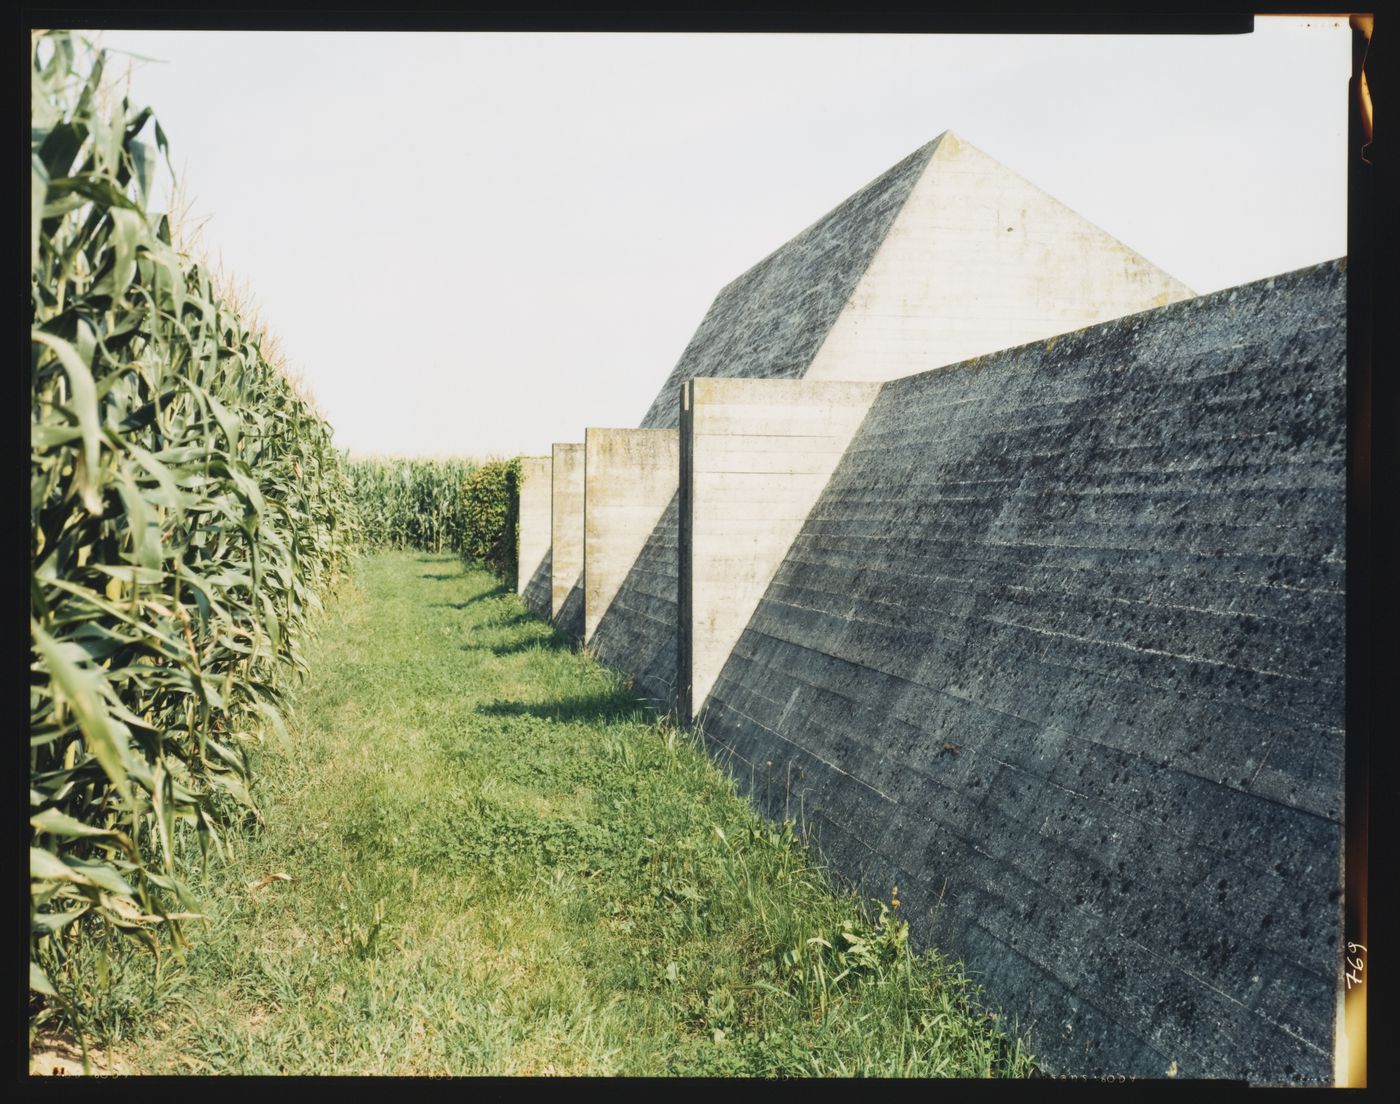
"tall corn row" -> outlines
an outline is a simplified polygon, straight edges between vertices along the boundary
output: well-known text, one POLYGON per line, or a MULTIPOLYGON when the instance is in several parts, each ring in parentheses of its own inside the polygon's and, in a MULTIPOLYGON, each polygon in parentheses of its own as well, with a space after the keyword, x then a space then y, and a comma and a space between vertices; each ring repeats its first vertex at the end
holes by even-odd
POLYGON ((473 461, 457 459, 433 460, 375 459, 351 461, 349 471, 364 530, 364 541, 368 547, 415 549, 432 552, 454 552, 461 548, 466 537, 462 517, 464 480, 478 467, 473 461))
POLYGON ((179 922, 195 908, 180 878, 186 839, 217 845, 229 825, 257 816, 250 793, 249 747, 268 726, 281 727, 279 708, 289 673, 303 669, 307 622, 322 590, 342 573, 357 535, 348 479, 326 424, 263 354, 262 342, 211 288, 207 272, 176 253, 167 218, 146 213, 158 153, 168 155, 166 137, 148 109, 106 103, 102 53, 67 32, 41 32, 32 38, 31 653, 31 1024, 62 1008, 81 1027, 81 1000, 72 987, 71 955, 78 941, 130 935, 159 951, 161 929, 180 940, 179 922))

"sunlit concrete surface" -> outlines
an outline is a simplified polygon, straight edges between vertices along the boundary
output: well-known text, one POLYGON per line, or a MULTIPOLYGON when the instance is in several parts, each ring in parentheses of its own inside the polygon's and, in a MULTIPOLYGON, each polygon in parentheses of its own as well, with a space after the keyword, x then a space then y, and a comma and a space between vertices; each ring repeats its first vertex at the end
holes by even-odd
POLYGON ((582 634, 582 593, 584 494, 584 444, 554 444, 552 456, 551 535, 551 616, 557 628, 576 639, 582 634))
POLYGON ((588 428, 585 433, 584 640, 590 643, 662 515, 677 492, 679 475, 679 433, 672 429, 634 429, 588 428))

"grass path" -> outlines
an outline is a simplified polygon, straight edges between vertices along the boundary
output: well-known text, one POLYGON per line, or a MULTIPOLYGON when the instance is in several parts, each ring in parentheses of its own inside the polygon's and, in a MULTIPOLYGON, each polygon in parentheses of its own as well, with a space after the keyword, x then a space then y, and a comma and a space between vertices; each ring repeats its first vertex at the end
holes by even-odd
POLYGON ((618 677, 567 647, 491 577, 447 557, 400 553, 367 557, 325 621, 286 742, 274 739, 260 755, 260 787, 267 826, 194 880, 211 919, 190 929, 194 950, 155 979, 135 964, 116 983, 106 1014, 123 1070, 134 1073, 593 1074, 802 1074, 1025 1075, 1031 1062, 968 1002, 968 987, 949 965, 903 949, 900 924, 867 920, 854 897, 834 893, 788 830, 765 825, 687 738, 640 715, 618 677))

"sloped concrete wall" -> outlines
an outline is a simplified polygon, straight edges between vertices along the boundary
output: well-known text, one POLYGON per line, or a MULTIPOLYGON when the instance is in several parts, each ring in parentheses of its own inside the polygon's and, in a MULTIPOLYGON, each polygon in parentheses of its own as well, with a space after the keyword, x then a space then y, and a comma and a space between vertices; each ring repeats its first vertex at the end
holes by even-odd
POLYGON ((1193 296, 1191 290, 1057 200, 949 131, 918 149, 722 289, 645 416, 643 427, 678 425, 677 388, 690 378, 889 380, 1193 296))
POLYGON ((992 1001, 1030 1027, 1034 1050, 1051 1072, 1237 1077, 1263 1082, 1330 1081, 1339 978, 1343 766, 1345 311, 1342 262, 1333 262, 887 384, 770 584, 708 698, 704 737, 769 815, 801 817, 835 869, 881 897, 897 884, 916 936, 965 961, 992 1001))
MULTIPOLYGON (((1191 296, 1189 289, 1109 235, 949 131, 920 147, 721 290, 641 422, 647 428, 678 426, 681 385, 693 378, 802 379, 883 381, 1191 296)), ((675 679, 679 597, 675 564, 678 513, 668 506, 618 593, 610 619, 619 623, 596 653, 608 663, 631 674, 638 692, 663 711, 679 710, 675 679)))
POLYGON ((804 374, 804 379, 891 380, 1192 297, 1195 293, 1082 216, 950 132, 942 138, 847 303, 804 374))
MULTIPOLYGON (((588 428, 585 434, 584 643, 596 643, 598 630, 661 517, 677 493, 679 474, 679 443, 677 430, 588 428)), ((609 632, 627 633, 625 616, 609 620, 609 632)))
POLYGON ((518 543, 516 588, 527 606, 540 616, 548 616, 550 600, 548 570, 551 539, 552 460, 547 457, 525 457, 520 459, 520 474, 518 488, 518 543))
POLYGON ((551 536, 551 617, 557 629, 576 640, 581 638, 583 626, 583 596, 582 589, 584 516, 584 479, 585 459, 584 444, 554 444, 552 456, 551 536))
POLYGON ((676 427, 679 423, 679 388, 688 379, 704 377, 801 378, 843 310, 944 136, 940 135, 916 150, 721 289, 677 363, 656 396, 642 423, 645 428, 676 427))
POLYGON ((879 390, 879 384, 769 380, 697 379, 686 385, 682 400, 681 445, 681 546, 678 681, 681 723, 689 723, 701 710, 710 688, 879 390))

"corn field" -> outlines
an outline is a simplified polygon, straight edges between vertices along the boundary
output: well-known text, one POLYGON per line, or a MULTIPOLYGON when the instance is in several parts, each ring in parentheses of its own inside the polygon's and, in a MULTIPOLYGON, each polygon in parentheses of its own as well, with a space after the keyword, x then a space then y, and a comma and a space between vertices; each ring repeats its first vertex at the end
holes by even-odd
POLYGON ((478 466, 471 460, 413 460, 377 458, 351 461, 348 470, 363 524, 366 548, 414 549, 438 553, 459 548, 463 538, 461 506, 464 481, 478 466))
POLYGON ((466 460, 410 460, 377 458, 351 461, 349 472, 366 547, 457 553, 466 561, 484 565, 513 587, 517 547, 516 519, 519 460, 491 460, 481 464, 466 460))
POLYGON ((127 936, 157 952, 197 910, 182 880, 182 861, 219 845, 230 828, 258 818, 250 791, 249 747, 279 726, 289 677, 305 668, 303 649, 320 594, 343 573, 359 535, 349 479, 327 424, 266 355, 266 343, 211 285, 208 271, 176 251, 168 218, 147 209, 159 163, 170 164, 167 137, 150 111, 116 99, 103 79, 105 54, 68 32, 38 32, 32 38, 31 621, 30 625, 31 1025, 57 1018, 82 1031, 82 993, 76 992, 71 959, 78 942, 102 946, 127 936))

